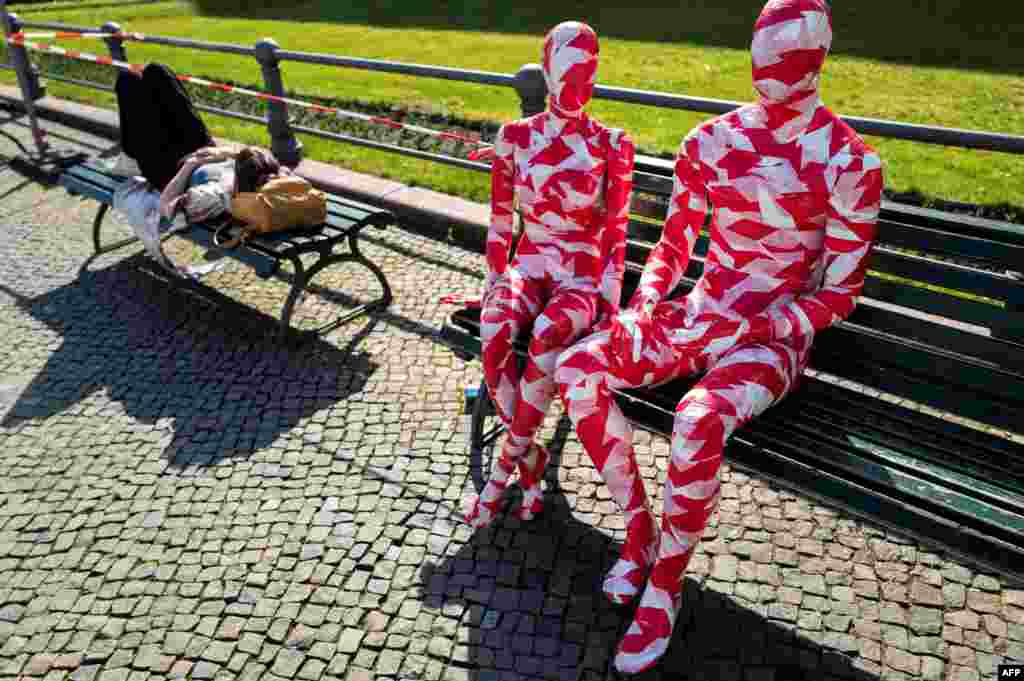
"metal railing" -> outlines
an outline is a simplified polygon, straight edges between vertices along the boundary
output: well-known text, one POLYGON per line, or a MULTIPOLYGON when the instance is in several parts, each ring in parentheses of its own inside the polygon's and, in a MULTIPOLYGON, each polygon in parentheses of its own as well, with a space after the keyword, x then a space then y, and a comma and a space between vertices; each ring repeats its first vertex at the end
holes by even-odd
MULTIPOLYGON (((261 68, 265 91, 275 96, 286 96, 279 64, 285 61, 511 88, 517 93, 523 115, 532 115, 545 109, 547 90, 539 64, 525 64, 516 74, 508 74, 285 50, 270 38, 261 40, 252 47, 178 38, 146 35, 132 38, 132 42, 230 54, 257 59, 261 68)), ((296 132, 482 172, 490 172, 489 164, 295 124, 289 120, 286 103, 269 102, 265 118, 206 105, 196 105, 200 110, 218 115, 266 124, 272 152, 286 163, 297 163, 302 157, 302 143, 296 139, 296 132)), ((879 137, 969 149, 987 150, 1012 154, 1024 154, 1024 136, 911 124, 877 119, 843 116, 843 120, 858 132, 879 137)), ((608 86, 596 86, 593 94, 596 99, 720 115, 744 104, 738 102, 608 86)), ((15 14, 9 14, 10 30, 15 33, 26 28, 76 32, 121 33, 121 27, 112 21, 96 28, 48 22, 21 22, 15 14)), ((30 64, 24 47, 9 45, 12 66, 27 83, 27 96, 42 97, 38 70, 30 64)), ((638 156, 637 170, 664 174, 672 163, 654 157, 638 156)), ((125 41, 118 37, 104 38, 112 58, 126 62, 125 41)), ((45 74, 49 78, 109 91, 109 85, 45 74)))

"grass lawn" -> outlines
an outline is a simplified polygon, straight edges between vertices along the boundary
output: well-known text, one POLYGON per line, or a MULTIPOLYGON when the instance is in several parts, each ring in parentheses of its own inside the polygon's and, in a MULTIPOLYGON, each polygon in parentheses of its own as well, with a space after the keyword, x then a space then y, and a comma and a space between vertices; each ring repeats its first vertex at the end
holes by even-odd
MULTIPOLYGON (((588 19, 603 37, 599 81, 605 84, 743 101, 751 100, 749 34, 761 0, 735 0, 710 3, 687 0, 669 7, 632 5, 629 11, 600 8, 601 2, 559 4, 557 13, 540 5, 539 0, 517 4, 519 14, 498 11, 486 0, 448 0, 427 16, 413 0, 391 0, 370 3, 317 0, 251 13, 197 16, 189 4, 176 2, 116 3, 109 0, 85 0, 75 3, 14 6, 24 19, 96 26, 113 19, 128 31, 246 44, 268 35, 289 49, 512 73, 524 63, 538 61, 543 29, 565 18, 588 19)), ((905 10, 868 0, 858 3, 836 3, 836 45, 821 84, 825 101, 838 113, 924 124, 1024 134, 1024 59, 1012 26, 1024 25, 1024 11, 1017 6, 986 9, 978 4, 924 2, 905 10)), ((287 63, 283 65, 286 87, 304 95, 424 108, 471 121, 501 121, 518 116, 518 100, 510 89, 287 63)), ((900 192, 915 190, 930 197, 989 205, 1007 204, 1024 209, 1024 173, 1020 157, 869 138, 884 158, 888 189, 900 192)), ((354 169, 484 201, 488 193, 486 178, 479 174, 316 139, 305 139, 310 156, 354 169)), ((643 152, 673 152, 682 136, 706 115, 597 101, 589 109, 600 120, 629 130, 643 152)), ((262 81, 254 59, 128 43, 131 62, 164 61, 180 72, 258 86, 262 81)), ((206 117, 216 135, 253 143, 266 143, 264 129, 211 115, 206 117)), ((111 95, 50 81, 50 92, 56 96, 113 107, 111 95)), ((40 60, 48 68, 62 68, 59 58, 40 60)), ((12 83, 14 74, 3 72, 0 77, 12 83)), ((91 50, 104 46, 89 40, 91 50)))

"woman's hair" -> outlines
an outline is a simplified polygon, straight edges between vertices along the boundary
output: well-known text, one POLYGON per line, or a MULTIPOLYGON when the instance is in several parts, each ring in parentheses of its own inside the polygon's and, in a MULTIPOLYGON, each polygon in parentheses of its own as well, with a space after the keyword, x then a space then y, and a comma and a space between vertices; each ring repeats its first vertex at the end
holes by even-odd
POLYGON ((255 192, 270 179, 280 173, 280 165, 276 158, 270 153, 254 147, 245 147, 236 155, 235 164, 236 186, 238 192, 255 192))

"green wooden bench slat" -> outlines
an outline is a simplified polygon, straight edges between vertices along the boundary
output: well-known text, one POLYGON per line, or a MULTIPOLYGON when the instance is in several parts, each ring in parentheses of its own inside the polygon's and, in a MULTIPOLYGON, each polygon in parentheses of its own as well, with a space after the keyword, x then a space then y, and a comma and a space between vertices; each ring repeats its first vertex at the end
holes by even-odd
POLYGON ((814 402, 805 397, 796 404, 787 405, 786 401, 762 415, 765 424, 777 424, 795 428, 812 438, 816 435, 838 446, 851 448, 888 465, 900 468, 911 474, 924 476, 965 494, 975 493, 986 498, 988 503, 1024 507, 1024 480, 1013 478, 1005 472, 996 478, 990 469, 979 467, 972 462, 946 460, 942 453, 909 441, 892 437, 857 424, 854 419, 846 418, 842 415, 816 410, 814 402), (801 407, 799 412, 795 411, 797 406, 801 407))
POLYGON ((879 225, 878 240, 888 245, 941 256, 970 258, 1004 266, 1011 270, 1017 270, 1024 261, 1024 246, 985 238, 961 235, 948 231, 896 222, 889 220, 882 220, 879 225))
POLYGON ((953 554, 986 566, 993 571, 1021 575, 1020 565, 1024 563, 1024 554, 1018 541, 1007 541, 965 526, 944 516, 941 508, 936 512, 916 509, 883 487, 870 487, 841 473, 835 473, 798 460, 775 448, 766 448, 737 436, 730 444, 729 455, 733 467, 773 481, 783 487, 797 489, 807 496, 827 504, 845 509, 847 513, 889 528, 901 534, 924 537, 953 554))
POLYGON ((333 200, 329 197, 327 203, 328 222, 339 221, 346 221, 350 223, 357 223, 362 224, 374 219, 384 218, 389 216, 388 212, 380 209, 368 210, 333 200))
MULTIPOLYGON (((1024 564, 1024 547, 1017 533, 992 535, 993 526, 975 522, 971 527, 963 523, 974 519, 962 514, 962 508, 946 507, 934 502, 941 496, 925 495, 916 498, 928 509, 908 504, 911 499, 897 487, 891 485, 883 468, 877 476, 861 477, 846 468, 833 466, 829 457, 816 458, 812 439, 810 448, 792 448, 787 436, 763 434, 756 420, 738 431, 730 440, 725 454, 734 467, 775 481, 782 486, 796 489, 827 504, 841 506, 849 512, 900 531, 927 537, 972 559, 986 563, 998 570, 1019 575, 1024 564)), ((624 413, 639 426, 664 434, 671 433, 674 410, 652 402, 644 396, 626 395, 619 401, 624 413)), ((847 453, 842 456, 855 472, 860 466, 859 457, 847 453)))
MULTIPOLYGON (((959 355, 975 359, 988 365, 1014 374, 1009 380, 1018 381, 1024 380, 1024 352, 1014 345, 1002 340, 959 329, 949 325, 922 320, 899 312, 871 306, 867 301, 857 306, 847 323, 871 328, 902 338, 920 342, 940 349, 953 348, 959 355)), ((864 346, 863 352, 870 349, 864 346)))
POLYGON ((946 485, 906 471, 899 467, 865 457, 839 446, 820 433, 808 434, 789 427, 780 427, 766 421, 743 435, 756 443, 791 452, 793 456, 805 462, 863 481, 870 486, 877 486, 927 507, 939 506, 954 510, 961 521, 983 531, 988 531, 1009 541, 1024 542, 1024 516, 973 496, 959 492, 946 485))
MULTIPOLYGON (((1005 441, 1001 446, 992 435, 975 432, 969 437, 962 437, 965 429, 955 430, 953 426, 927 414, 916 413, 888 403, 884 403, 867 395, 808 376, 804 376, 800 387, 779 404, 754 421, 753 427, 770 413, 790 415, 795 423, 807 419, 805 413, 841 412, 863 417, 862 422, 884 420, 892 424, 890 428, 896 433, 901 426, 908 432, 926 428, 932 430, 952 433, 950 453, 956 449, 951 446, 956 443, 963 450, 972 452, 972 466, 975 458, 1005 464, 1006 457, 1012 457, 1014 462, 1024 462, 1024 448, 1005 441), (834 402, 836 406, 832 408, 824 406, 834 402)), ((687 377, 656 388, 646 388, 627 391, 630 395, 638 397, 671 416, 675 407, 695 381, 695 377, 687 377)), ((934 448, 928 456, 938 466, 944 452, 934 448)), ((812 360, 812 366, 819 369, 818 362, 812 360)), ((1016 482, 1009 486, 1016 493, 1016 482)), ((670 422, 666 432, 672 432, 670 422)), ((991 409, 999 406, 990 404, 991 409)), ((831 431, 819 429, 822 433, 831 431)), ((916 446, 923 447, 923 441, 916 446)))
POLYGON ((869 274, 865 281, 862 297, 867 298, 974 325, 989 328, 1002 322, 1008 313, 1005 307, 983 300, 974 300, 900 282, 869 274))
MULTIPOLYGON (((905 370, 921 377, 939 381, 950 386, 970 388, 983 396, 988 395, 1007 401, 1008 405, 1019 403, 1024 406, 1024 391, 1020 390, 1022 375, 1013 368, 1005 368, 984 360, 941 347, 933 346, 848 323, 842 323, 820 333, 814 348, 824 353, 844 355, 850 360, 905 370)), ((876 312, 884 315, 884 311, 869 310, 860 309, 862 318, 868 318, 876 312)), ((1019 359, 1004 359, 1004 364, 1019 364, 1019 359)), ((848 371, 836 374, 851 379, 848 371)), ((976 337, 979 342, 986 338, 976 337)))
POLYGON ((870 269, 922 283, 930 284, 943 288, 979 295, 1001 301, 1024 299, 1024 286, 1008 277, 969 267, 940 262, 924 258, 901 254, 882 248, 875 248, 870 265, 870 269))
MULTIPOLYGON (((861 349, 847 345, 845 350, 840 346, 822 344, 812 357, 812 366, 816 369, 925 405, 974 420, 1004 430, 1015 431, 1024 420, 1024 410, 1016 401, 1010 402, 1005 389, 1013 385, 1005 381, 1002 386, 1003 394, 990 390, 988 385, 983 391, 976 386, 986 377, 981 371, 971 370, 968 376, 951 384, 933 370, 926 370, 916 373, 907 370, 906 361, 902 367, 884 357, 872 362, 858 360, 865 351, 891 349, 882 347, 861 349)), ((960 369, 953 361, 946 361, 942 364, 955 376, 960 369)), ((919 366, 928 361, 929 355, 925 353, 913 353, 919 366)), ((833 328, 829 333, 841 331, 833 328)))
MULTIPOLYGON (((956 511, 961 517, 961 521, 976 528, 983 524, 989 529, 997 529, 1006 539, 1024 542, 1024 515, 1006 509, 922 476, 913 474, 887 461, 875 460, 835 444, 831 437, 823 433, 806 433, 792 427, 783 427, 766 419, 744 436, 749 439, 789 450, 804 461, 812 462, 826 470, 841 471, 844 475, 865 481, 870 485, 893 490, 928 506, 937 504, 956 511)), ((1024 504, 1024 498, 1017 497, 1016 504, 1010 504, 1010 508, 1024 504)))
MULTIPOLYGON (((967 465, 984 464, 996 470, 1012 470, 1015 476, 1024 476, 1024 445, 936 416, 921 413, 906 406, 875 398, 871 395, 840 387, 822 380, 805 378, 800 389, 805 405, 813 403, 817 411, 827 412, 837 418, 841 416, 860 426, 870 425, 879 436, 886 434, 905 440, 952 452, 955 458, 958 452, 970 449, 973 454, 967 465)), ((785 400, 778 408, 787 408, 785 400)))
POLYGON ((95 183, 99 186, 109 188, 112 195, 117 188, 126 178, 116 178, 106 174, 100 170, 86 164, 82 164, 72 167, 66 173, 86 179, 95 183))
POLYGON ((633 172, 633 180, 634 190, 638 190, 654 194, 666 196, 670 196, 672 191, 673 183, 673 179, 669 176, 639 171, 633 172))
POLYGON ((59 183, 70 193, 84 196, 105 204, 109 204, 112 197, 111 193, 107 190, 101 187, 96 186, 94 183, 75 177, 62 176, 59 183))
POLYGON ((1018 246, 1024 246, 1024 226, 1008 222, 988 219, 960 213, 953 214, 933 209, 883 201, 880 219, 906 224, 911 224, 941 231, 946 231, 960 236, 981 238, 1018 246))
MULTIPOLYGON (((862 392, 856 392, 810 376, 804 376, 799 388, 780 403, 761 416, 758 420, 773 415, 797 422, 812 420, 832 420, 833 427, 819 429, 821 433, 837 431, 840 421, 845 430, 859 433, 863 438, 869 433, 894 447, 903 442, 906 450, 919 452, 922 459, 931 460, 940 467, 945 460, 969 475, 975 470, 979 476, 992 471, 1012 472, 1013 480, 1004 481, 1011 491, 1024 495, 1024 446, 924 414, 882 401, 862 392), (972 451, 971 458, 963 462, 957 451, 972 451)), ((684 378, 664 386, 631 391, 670 414, 694 382, 695 378, 684 378)))

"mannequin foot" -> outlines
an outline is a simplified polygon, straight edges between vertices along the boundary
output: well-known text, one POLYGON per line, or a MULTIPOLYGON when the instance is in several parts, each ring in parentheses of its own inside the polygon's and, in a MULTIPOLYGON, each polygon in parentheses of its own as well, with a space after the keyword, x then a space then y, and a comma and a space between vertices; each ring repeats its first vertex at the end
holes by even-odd
POLYGON ((608 573, 603 584, 603 590, 606 596, 613 604, 624 605, 632 601, 640 592, 643 587, 657 551, 659 536, 653 515, 645 509, 635 515, 628 525, 626 541, 619 559, 608 573))
POLYGON ((483 490, 479 495, 473 495, 466 497, 463 507, 464 521, 475 529, 481 529, 491 524, 499 511, 507 486, 508 478, 515 469, 515 464, 503 457, 498 462, 483 490))
POLYGON ((543 510, 543 476, 550 458, 548 451, 543 446, 536 444, 531 444, 533 456, 526 457, 517 464, 520 476, 519 480, 523 495, 522 503, 517 513, 520 520, 527 521, 531 520, 543 510))
POLYGON ((681 604, 681 587, 674 595, 650 583, 649 582, 632 623, 620 643, 614 663, 616 670, 625 674, 635 674, 648 670, 657 664, 670 644, 675 623, 681 604))

